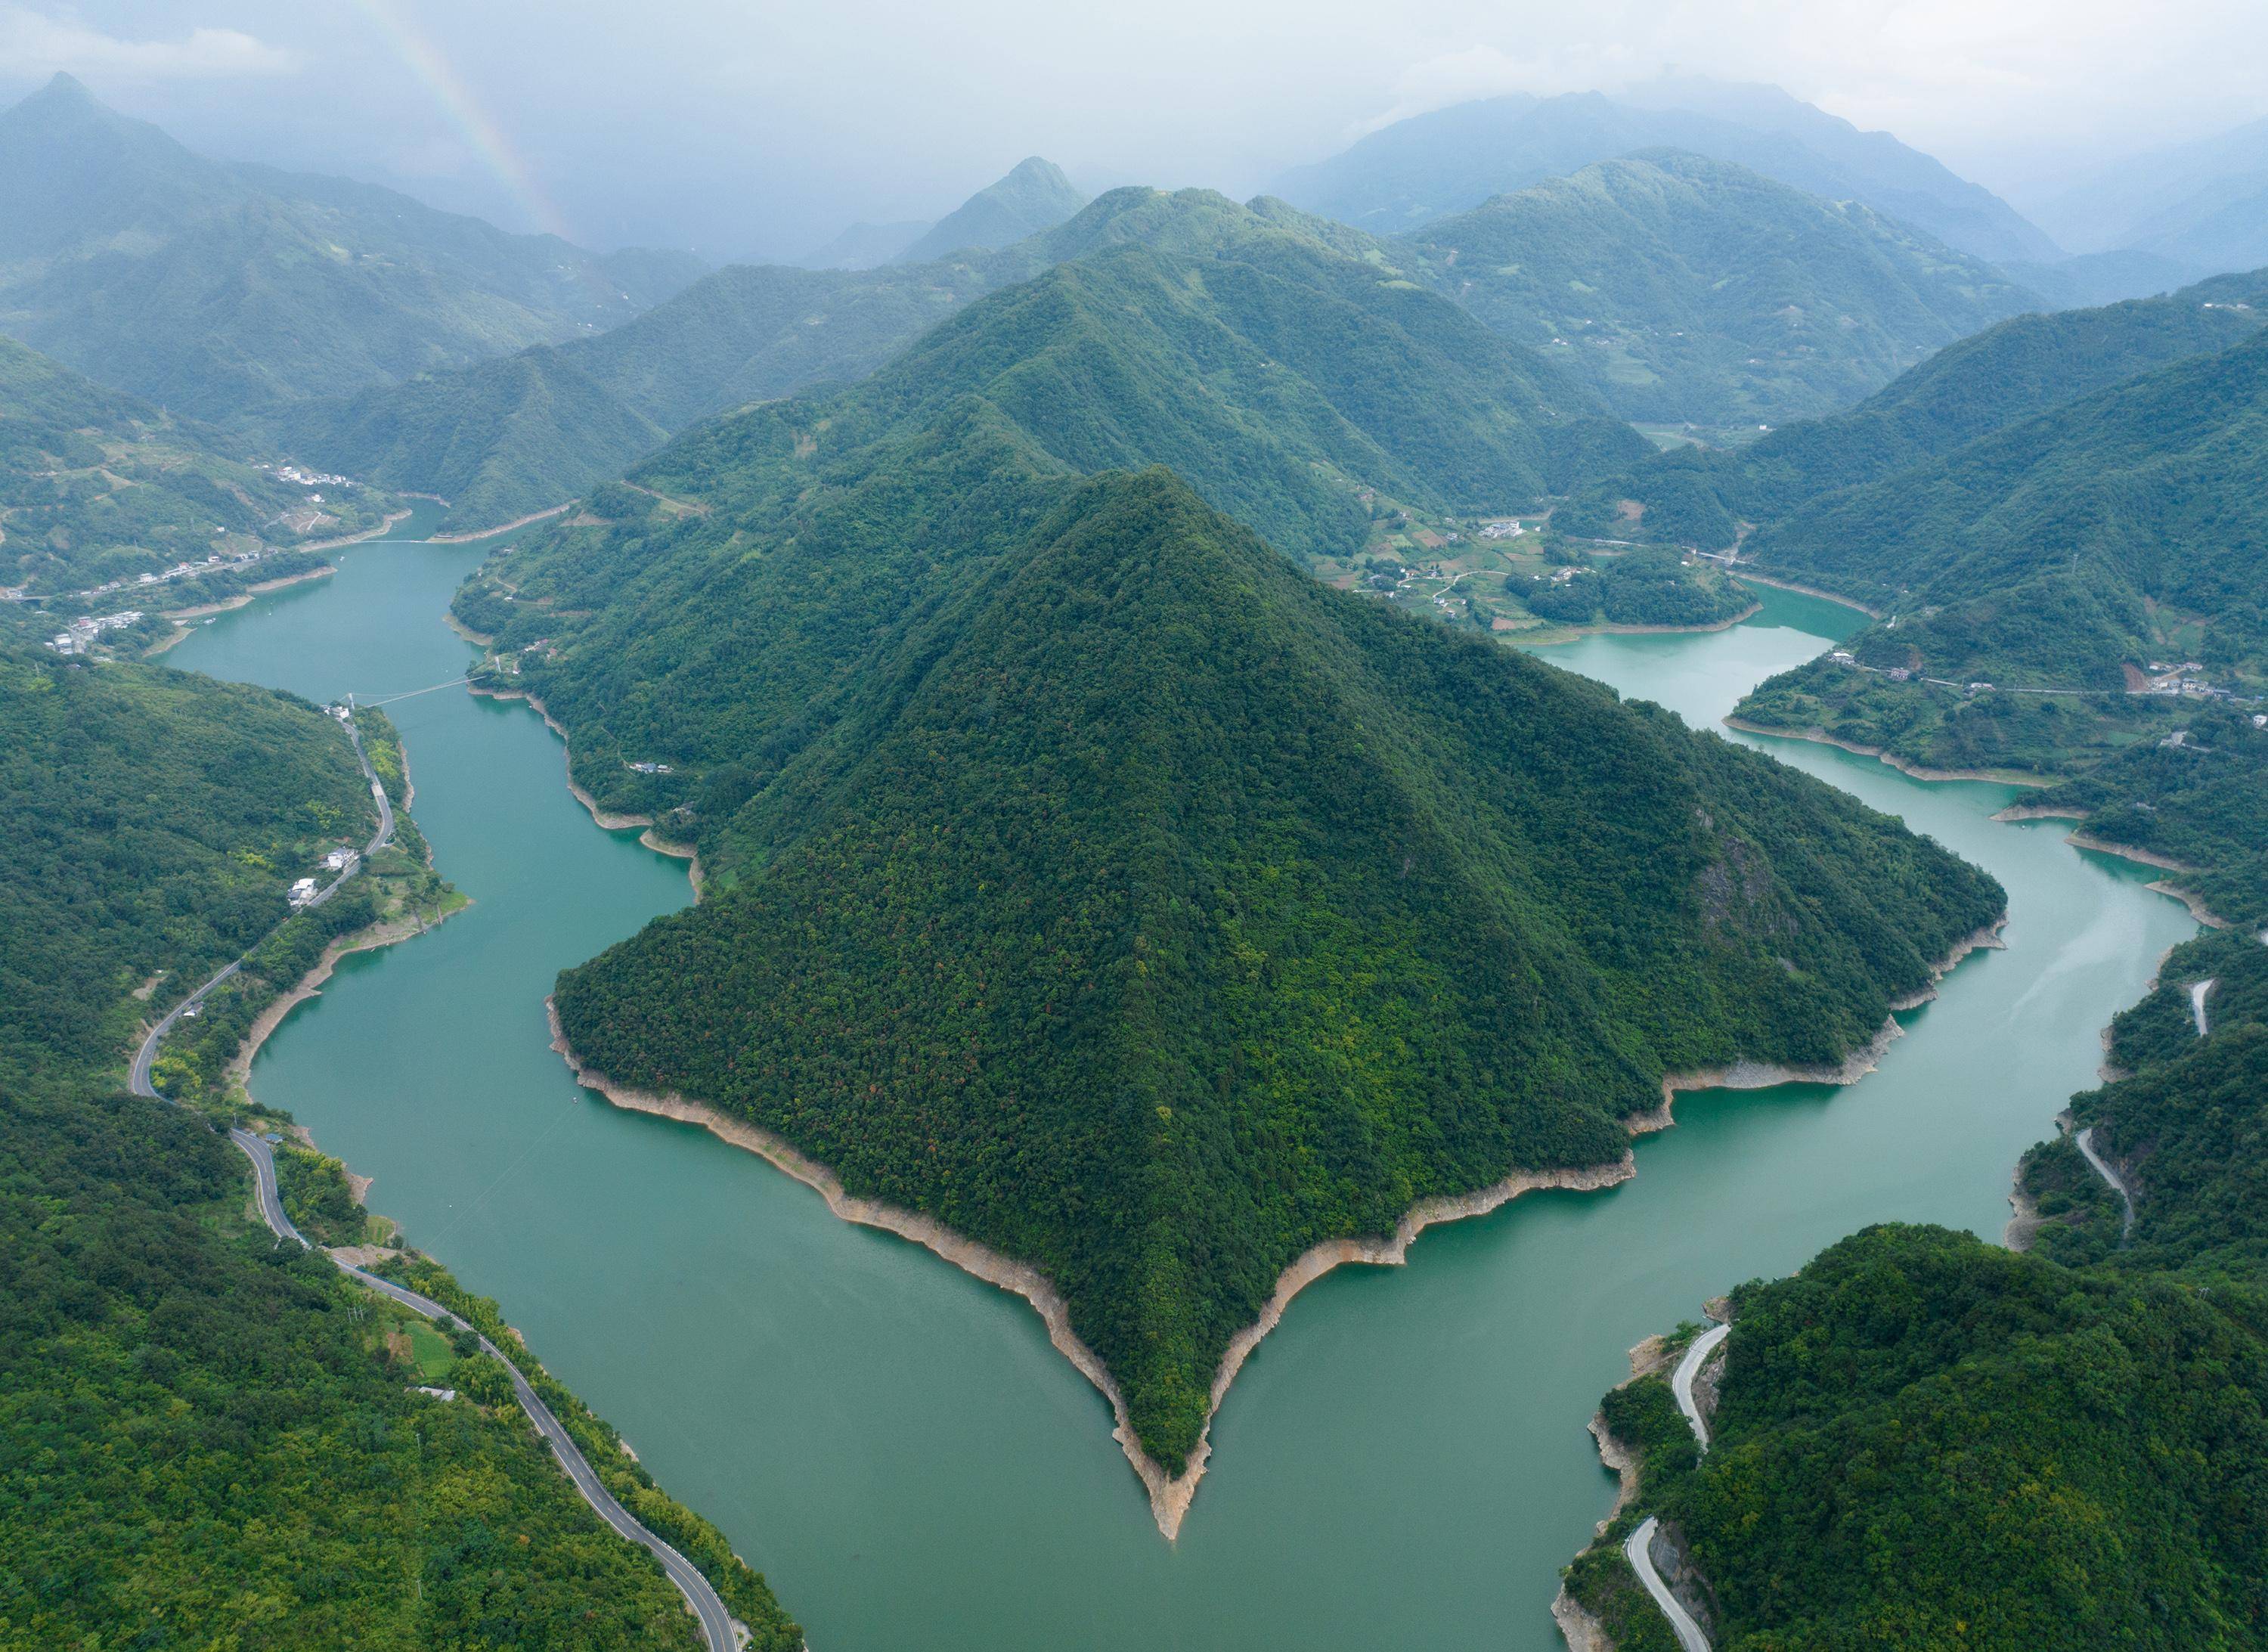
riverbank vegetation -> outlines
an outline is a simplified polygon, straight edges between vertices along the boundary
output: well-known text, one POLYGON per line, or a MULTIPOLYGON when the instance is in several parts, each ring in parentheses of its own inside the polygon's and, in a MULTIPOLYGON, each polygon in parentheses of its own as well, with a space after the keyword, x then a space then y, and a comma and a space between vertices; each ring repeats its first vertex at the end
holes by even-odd
POLYGON ((1557 514, 1566 527, 1733 551, 1762 572, 1862 601, 1883 616, 1837 657, 1815 660, 1759 686, 1737 708, 1745 724, 1880 749, 1917 767, 2070 776, 2169 734, 2215 697, 2258 703, 2268 687, 2260 549, 2268 537, 2260 490, 2231 483, 2268 465, 2267 272, 2218 277, 2169 297, 2013 321, 1948 350, 1849 413, 1780 430, 1743 451, 1663 454, 1585 490, 1557 514))
MULTIPOLYGON (((284 889, 329 847, 365 841, 377 825, 368 788, 341 725, 294 697, 144 665, 91 663, 9 648, 0 657, 0 1643, 11 1647, 228 1645, 244 1648, 699 1646, 680 1594, 644 1551, 618 1538, 582 1501, 512 1400, 468 1371, 426 1323, 348 1283, 326 1257, 276 1243, 251 1213, 246 1162, 197 1111, 119 1093, 138 1029, 285 918, 284 889), (416 1391, 446 1381, 454 1401, 416 1391)), ((329 942, 379 918, 437 913, 449 898, 400 814, 401 843, 323 905, 284 922, 198 1016, 178 1022, 158 1068, 160 1086, 235 1117, 242 1105, 225 1073, 256 1008, 299 980, 329 942)), ((634 1507, 702 1557, 769 1652, 800 1642, 763 1588, 708 1529, 648 1485, 634 1507)), ((318 1240, 360 1242, 372 1235, 338 1162, 286 1144, 279 1167, 286 1207, 318 1240)), ((399 741, 379 714, 364 714, 375 759, 400 773, 399 741)))
MULTIPOLYGON (((2255 907, 2244 926, 2213 931, 2172 950, 2150 994, 2112 1022, 2105 1084, 2073 1097, 2066 1133, 2029 1152, 2018 1171, 2020 1255, 1937 1228, 1873 1228, 1830 1249, 1793 1278, 1736 1290, 1710 1452, 1690 1471, 1654 1450, 1636 1508, 1660 1516, 1707 1581, 1719 1648, 1732 1652, 1900 1644, 2021 1649, 2049 1645, 2257 1646, 2268 1638, 2268 1504, 2259 1485, 2268 1440, 2268 962, 2255 907), (2081 1150, 2079 1132, 2132 1195, 2132 1209, 2081 1150)), ((1618 1552, 1602 1543, 1569 1569, 1569 1591, 1604 1617, 1647 1607, 1618 1552)), ((2221 875, 2218 849, 2255 853, 2243 834, 2209 835, 2193 837, 2205 882, 2221 875)), ((1653 1438, 1639 1418, 1616 1431, 1644 1449, 1653 1438)))

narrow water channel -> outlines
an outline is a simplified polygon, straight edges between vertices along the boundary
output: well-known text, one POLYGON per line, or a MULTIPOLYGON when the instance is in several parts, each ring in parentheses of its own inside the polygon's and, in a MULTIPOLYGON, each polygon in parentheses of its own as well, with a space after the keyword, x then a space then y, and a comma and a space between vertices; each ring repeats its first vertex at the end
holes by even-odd
MULTIPOLYGON (((473 908, 412 943, 352 959, 264 1048, 252 1083, 375 1184, 371 1200, 473 1288, 497 1296, 551 1368, 615 1422, 671 1490, 721 1523, 826 1652, 1154 1652, 1158 1648, 1557 1648, 1546 1604, 1611 1494, 1582 1426, 1631 1345, 1742 1278, 1789 1272, 1824 1243, 1872 1221, 1929 1220, 1998 1235, 2013 1162, 2095 1069, 2099 1027, 2139 993, 2161 951, 2195 928, 2138 867, 2070 849, 2058 823, 1992 824, 2009 787, 1920 785, 1871 760, 1791 741, 1770 749, 1991 867, 2012 893, 2007 951, 1972 956, 1861 1085, 1683 1097, 1678 1128, 1640 1144, 1638 1178, 1608 1193, 1531 1195, 1485 1219, 1429 1232, 1401 1270, 1343 1270, 1306 1293, 1242 1375, 1216 1426, 1213 1465, 1175 1546, 1160 1540, 1097 1394, 1052 1351, 1031 1311, 904 1242, 836 1221, 809 1191, 690 1127, 615 1111, 576 1088, 547 1045, 541 1003, 555 974, 689 897, 682 866, 595 827, 562 785, 563 748, 531 712, 448 690, 394 703, 415 769, 416 818, 473 908)), ((482 548, 382 542, 346 552, 337 577, 285 590, 199 628, 168 662, 321 697, 397 694, 460 676, 470 650, 442 625, 447 598, 482 548)), ((1852 629, 1848 610, 1766 591, 1759 616, 1719 634, 1595 638, 1549 657, 1712 726, 1744 689, 1852 629)))

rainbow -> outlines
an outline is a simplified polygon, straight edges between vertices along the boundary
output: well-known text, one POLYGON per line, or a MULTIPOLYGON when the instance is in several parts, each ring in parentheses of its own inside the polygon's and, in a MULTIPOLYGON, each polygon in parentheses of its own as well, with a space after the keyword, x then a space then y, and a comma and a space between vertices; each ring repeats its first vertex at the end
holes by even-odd
POLYGON ((468 85, 428 36, 391 0, 354 0, 354 4, 382 36, 492 174, 541 230, 572 241, 563 216, 540 187, 525 162, 515 151, 502 129, 482 107, 468 85))

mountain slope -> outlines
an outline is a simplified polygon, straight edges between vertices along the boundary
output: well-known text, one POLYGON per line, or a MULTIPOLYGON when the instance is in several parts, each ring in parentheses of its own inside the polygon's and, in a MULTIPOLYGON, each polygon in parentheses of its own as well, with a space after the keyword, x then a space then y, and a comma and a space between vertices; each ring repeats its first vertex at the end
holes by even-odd
POLYGON ((2268 499, 2244 482, 2268 468, 2268 332, 2125 381, 1872 484, 1826 497, 1757 534, 1750 542, 1758 564, 1896 605, 1894 620, 1852 639, 1852 666, 1820 661, 1771 680, 1742 703, 1741 716, 1768 728, 1817 728, 1933 766, 2007 767, 2059 772, 2166 726, 2180 708, 2172 684, 2257 697, 2267 682, 2268 499), (1940 686, 1925 678, 1998 685, 1999 693, 1940 686), (2137 692, 2164 678, 2165 693, 2137 692))
POLYGON ((1650 456, 1627 474, 1606 479, 1562 511, 1559 519, 1577 532, 1605 533, 1719 549, 1734 544, 1743 523, 1769 523, 1824 493, 1875 481, 2077 398, 2172 362, 2227 349, 2268 323, 2268 270, 2250 276, 2218 277, 2169 296, 2085 310, 2023 315, 1950 345, 1848 412, 1785 426, 1735 451, 1687 448, 1650 456))
POLYGON ((852 224, 826 243, 792 262, 800 267, 816 269, 865 270, 892 262, 932 226, 924 219, 877 224, 862 221, 852 224))
POLYGON ((633 316, 687 276, 676 255, 626 254, 599 260, 549 236, 515 236, 371 186, 213 161, 194 154, 153 127, 115 114, 67 77, 0 114, 0 328, 97 379, 209 419, 230 417, 248 408, 330 395, 604 327, 633 316))
MULTIPOLYGON (((1407 332, 1422 312, 1425 328, 1455 332, 1454 350, 1515 379, 1540 372, 1572 412, 1598 410, 1581 393, 1465 322, 1440 301, 1382 284, 1395 273, 1359 261, 1373 249, 1369 239, 1263 201, 1242 207, 1209 191, 1115 190, 1064 225, 995 254, 857 273, 741 267, 718 272, 649 314, 595 339, 371 393, 342 404, 294 411, 278 438, 329 467, 450 498, 460 520, 499 522, 578 494, 658 445, 646 430, 674 431, 736 405, 779 396, 818 381, 863 378, 922 334, 983 295, 1109 248, 1136 244, 1176 255, 1259 267, 1272 261, 1281 278, 1323 284, 1328 314, 1357 302, 1407 332), (580 433, 572 443, 557 439, 547 422, 568 418, 580 433)), ((1412 359, 1452 369, 1442 334, 1412 359)), ((1411 430, 1432 428, 1437 417, 1419 402, 1403 403, 1411 430)), ((1300 328, 1270 322, 1275 346, 1292 351, 1300 328)), ((1532 476, 1532 464, 1506 473, 1507 487, 1532 476)), ((1389 380, 1408 367, 1389 362, 1378 367, 1389 380)))
MULTIPOLYGON (((716 849, 711 897, 561 979, 557 1013, 578 1054, 619 1082, 693 1094, 757 1120, 839 1170, 850 1190, 917 1209, 1042 1268, 1117 1382, 1142 1445, 1173 1472, 1197 1445, 1220 1353, 1294 1256, 1327 1236, 1387 1231, 1414 1198, 1484 1186, 1514 1170, 1612 1162, 1666 1072, 1732 1058, 1830 1061, 1874 1033, 1890 999, 2000 906, 1992 881, 1829 789, 1524 657, 1327 592, 1162 472, 1055 483, 955 413, 909 464, 902 454, 843 509, 864 520, 895 490, 933 499, 943 519, 901 526, 940 567, 924 583, 877 569, 840 583, 842 541, 817 521, 794 541, 746 547, 780 601, 715 586, 699 646, 775 671, 783 632, 828 667, 833 690, 674 708, 740 756, 729 785, 712 770, 699 808, 738 807, 703 838, 716 849), (925 481, 940 466, 961 483, 949 500, 925 481)), ((597 660, 571 633, 536 681, 576 709, 657 699, 632 661, 597 660)))
POLYGON ((999 180, 983 188, 909 244, 892 262, 915 263, 929 262, 963 249, 995 250, 1054 227, 1076 215, 1088 200, 1054 164, 1036 156, 1026 159, 999 180))
POLYGON ((2057 256, 2056 247, 2003 202, 1884 134, 1866 134, 1775 89, 1685 79, 1610 95, 1594 92, 1545 99, 1520 94, 1460 105, 1396 122, 1360 140, 1339 156, 1286 173, 1270 191, 1300 206, 1384 235, 1402 232, 1488 200, 1636 151, 1670 147, 1747 167, 1792 188, 1829 199, 1858 201, 1979 258, 2049 260, 2057 256))
POLYGON ((361 489, 295 484, 233 456, 218 433, 175 418, 131 395, 104 387, 12 341, 0 337, 0 586, 24 587, 37 594, 80 591, 219 555, 232 559, 378 525, 386 502, 361 489))
POLYGON ((1818 200, 1737 166, 1675 151, 1652 151, 1586 167, 1411 232, 1395 245, 1421 261, 1433 284, 1496 329, 1534 348, 1601 393, 1626 418, 1723 425, 1784 420, 1845 407, 1939 348, 2039 303, 1995 271, 1863 206, 1818 200))

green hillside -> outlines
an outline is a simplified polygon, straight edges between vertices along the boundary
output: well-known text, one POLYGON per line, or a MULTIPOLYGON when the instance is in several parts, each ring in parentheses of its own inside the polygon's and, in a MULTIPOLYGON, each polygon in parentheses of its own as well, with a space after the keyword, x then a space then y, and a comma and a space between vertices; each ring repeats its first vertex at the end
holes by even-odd
POLYGON ((1973 256, 1994 261, 2052 260, 2055 245, 1997 196, 1881 132, 1866 133, 1774 87, 1682 77, 1643 84, 1614 94, 1590 92, 1550 97, 1515 94, 1462 104, 1404 119, 1368 135, 1337 156, 1287 172, 1270 189, 1299 206, 1384 236, 1403 232, 1512 192, 1636 151, 1670 147, 1742 166, 1815 197, 1859 203, 1973 256))
MULTIPOLYGON (((1122 1383, 1148 1448, 1176 1467, 1196 1441, 1213 1364, 1293 1255, 1330 1234, 1384 1231, 1410 1200, 1530 1167, 1610 1159, 1665 1071, 1745 1052, 1822 1060, 1872 1035, 1886 1003, 1999 906, 1992 883, 1836 794, 1543 666, 1324 589, 1163 472, 1073 476, 1136 445, 1172 446, 1237 507, 1306 530, 1267 446, 1210 456, 1174 424, 1211 411, 1143 371, 1151 330, 1091 328, 1130 291, 1207 291, 1212 306, 1147 315, 1206 348, 1224 390, 1241 378, 1223 306, 1256 328, 1276 312, 1249 267, 1198 268, 1130 247, 994 298, 843 399, 757 410, 688 437, 635 477, 673 503, 602 489, 588 504, 615 527, 562 529, 497 560, 457 607, 571 733, 579 783, 700 845, 710 899, 561 981, 558 1012, 579 1053, 622 1081, 679 1088, 757 1117, 840 1170, 851 1188, 923 1209, 1047 1271, 1122 1383)), ((1324 434, 1310 381, 1270 375, 1274 430, 1324 434)), ((1425 294, 1393 288, 1390 299, 1510 350, 1425 294)))
MULTIPOLYGON (((0 1639, 13 1646, 226 1644, 245 1648, 698 1646, 681 1597, 646 1553, 618 1538, 578 1497, 512 1402, 504 1373, 346 1283, 323 1256, 284 1247, 246 1215, 248 1166, 196 1113, 118 1093, 142 1025, 286 918, 285 888, 336 844, 365 841, 377 824, 369 792, 340 726, 292 697, 148 666, 71 663, 0 645, 0 1639), (420 1396, 414 1385, 446 1380, 463 1391, 455 1404, 420 1396)), ((168 1043, 158 1073, 169 1089, 231 1112, 218 1074, 256 1007, 305 973, 329 938, 379 918, 401 885, 438 889, 411 851, 396 850, 258 948, 251 966, 168 1043)), ((723 1558, 719 1535, 657 1491, 622 1487, 709 1565, 766 1652, 800 1644, 758 1579, 723 1558)), ((399 772, 398 752, 382 715, 364 714, 377 763, 399 772)), ((605 1430, 530 1363, 572 1427, 605 1430)))
POLYGON ((924 263, 965 249, 998 249, 1054 227, 1074 216, 1088 200, 1054 164, 1036 156, 1028 158, 921 234, 895 256, 894 262, 924 263))
MULTIPOLYGON (((1370 417, 1371 438, 1418 441, 1468 416, 1461 406, 1438 412, 1408 392, 1419 372, 1446 370, 1470 383, 1496 374, 1508 382, 1484 394, 1527 402, 1546 385, 1568 413, 1602 410, 1550 370, 1491 340, 1440 301, 1396 284, 1397 275, 1362 260, 1370 240, 1263 201, 1242 207, 1211 191, 1115 190, 1061 226, 1005 250, 945 262, 856 272, 744 267, 720 271, 649 314, 593 340, 377 391, 337 407, 295 410, 281 439, 331 468, 450 498, 457 520, 484 524, 506 520, 580 493, 658 446, 657 431, 680 431, 700 418, 823 381, 858 380, 983 295, 1041 276, 1060 265, 1130 245, 1252 272, 1314 289, 1319 313, 1311 326, 1296 313, 1267 320, 1265 336, 1238 342, 1223 370, 1249 380, 1263 349, 1282 350, 1300 375, 1346 376, 1340 363, 1317 361, 1314 346, 1335 336, 1381 381, 1377 398, 1399 397, 1394 417, 1370 417), (1381 359, 1397 338, 1410 344, 1410 359, 1381 359), (1350 334, 1351 305, 1378 318, 1350 334)), ((1265 431, 1267 394, 1248 385, 1233 393, 1248 404, 1239 444, 1280 439, 1265 431)), ((1538 467, 1534 454, 1506 463, 1499 493, 1526 498, 1538 467)), ((1101 437, 1115 462, 1167 457, 1123 435, 1101 437)), ((1157 387, 1160 393, 1200 402, 1212 399, 1198 359, 1189 385, 1157 387)), ((1616 433, 1593 428, 1602 457, 1643 451, 1616 433)), ((1145 298, 1169 310, 1226 301, 1156 291, 1145 298)), ((1331 392, 1348 409, 1373 395, 1350 382, 1331 392)), ((1311 492, 1323 483, 1295 477, 1283 485, 1311 492)))
POLYGON ((1895 607, 1896 619, 1851 640, 1854 667, 1822 660, 1769 682, 1742 703, 1741 716, 1770 727, 1817 728, 1930 765, 2014 767, 2056 772, 2162 726, 2180 708, 2174 697, 2129 692, 2163 677, 2256 697, 2268 683, 2267 594, 2268 500, 2237 482, 2268 468, 2268 334, 2175 364, 2065 404, 1875 483, 1827 497, 1757 532, 1749 543, 1757 565, 1895 607), (2171 663, 2202 667, 2188 672, 2149 671, 2171 663))
POLYGON ((2041 302, 1992 269, 1864 205, 1812 197, 1741 166, 1673 151, 1656 151, 1589 166, 1415 231, 1395 246, 1420 262, 1429 280, 1495 329, 1537 350, 1631 420, 1753 427, 1848 407, 1937 350, 2041 302))
POLYGON ((1585 490, 1557 516, 1572 529, 1719 549, 1732 546, 1746 525, 1769 524, 1826 493, 1876 481, 2076 398, 2172 362, 2227 349, 2268 322, 2268 272, 2216 278, 2167 296, 2090 309, 2022 315, 1949 345, 1847 412, 1786 425, 1734 451, 1687 446, 1649 456, 1637 467, 1585 490))
POLYGON ((371 186, 215 161, 192 153, 155 128, 112 113, 66 75, 0 115, 0 328, 92 377, 188 413, 217 421, 266 405, 326 396, 613 325, 669 295, 694 273, 684 256, 631 252, 599 259, 552 237, 512 235, 371 186))
MULTIPOLYGON (((229 562, 379 526, 390 499, 364 488, 295 483, 234 456, 234 444, 210 430, 173 417, 137 398, 106 388, 11 340, 0 337, 0 584, 40 594, 78 592, 120 581, 132 587, 120 596, 173 607, 187 584, 141 586, 140 577, 217 556, 229 562)), ((257 579, 280 565, 231 571, 257 579)), ((202 576, 195 588, 206 596, 217 575, 202 576)))

